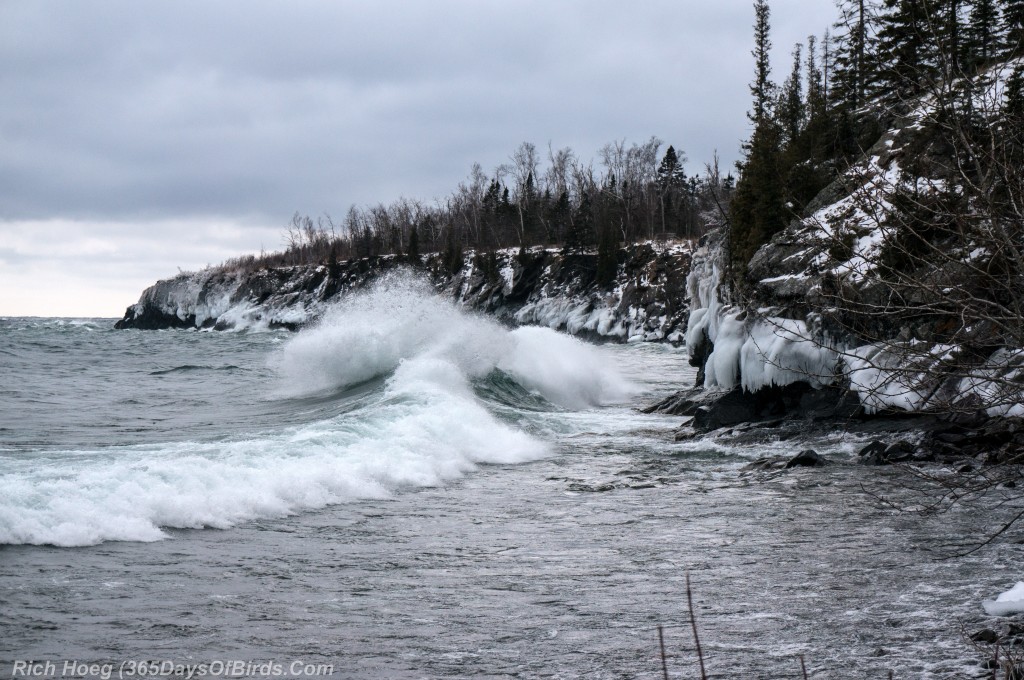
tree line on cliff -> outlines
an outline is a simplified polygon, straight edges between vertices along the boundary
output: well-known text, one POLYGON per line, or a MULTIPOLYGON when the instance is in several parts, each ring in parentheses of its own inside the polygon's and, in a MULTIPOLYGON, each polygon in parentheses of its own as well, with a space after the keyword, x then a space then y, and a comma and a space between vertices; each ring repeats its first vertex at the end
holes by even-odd
POLYGON ((439 253, 441 266, 453 273, 462 267, 463 252, 470 249, 484 254, 502 248, 559 247, 569 254, 596 250, 606 275, 614 273, 614 253, 621 244, 646 240, 693 239, 703 234, 712 215, 724 215, 735 182, 730 174, 721 175, 716 158, 700 174, 686 175, 684 153, 654 137, 642 143, 612 142, 600 149, 600 165, 581 160, 570 148, 548 148, 543 159, 535 144, 524 142, 490 175, 475 163, 468 177, 448 196, 431 204, 405 198, 364 208, 353 206, 339 222, 325 214, 315 218, 297 213, 286 230, 284 251, 236 258, 224 266, 243 269, 333 262, 353 258, 394 255, 416 262, 422 253, 439 253))
MULTIPOLYGON (((940 116, 920 136, 919 152, 934 139, 946 134, 952 145, 941 153, 947 162, 932 163, 930 170, 958 176, 968 159, 977 166, 969 170, 976 177, 997 170, 1010 170, 1009 161, 1020 156, 1020 132, 1024 127, 1024 71, 1018 58, 1024 55, 1024 0, 840 0, 838 22, 820 38, 812 36, 794 47, 792 67, 781 86, 771 80, 770 8, 767 0, 755 0, 754 51, 755 71, 750 88, 753 101, 749 117, 754 131, 744 145, 745 158, 739 163, 739 176, 730 212, 730 259, 737 287, 743 289, 745 267, 756 250, 794 219, 802 217, 811 200, 861 158, 888 128, 928 97, 939 102, 940 116), (978 95, 995 77, 991 71, 1000 64, 1009 64, 1009 74, 1004 74, 1001 101, 979 105, 978 95), (998 151, 984 147, 995 140, 998 151)), ((1011 176, 1001 183, 1004 191, 1019 190, 1019 179, 1011 176)), ((936 153, 918 155, 934 160, 936 153)), ((964 177, 953 177, 960 186, 964 177)))

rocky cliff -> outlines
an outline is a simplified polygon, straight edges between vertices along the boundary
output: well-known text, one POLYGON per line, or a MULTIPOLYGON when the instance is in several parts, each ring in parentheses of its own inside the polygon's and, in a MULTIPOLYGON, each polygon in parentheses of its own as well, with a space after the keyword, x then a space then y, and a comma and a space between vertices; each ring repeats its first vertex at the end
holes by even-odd
POLYGON ((394 256, 355 259, 334 264, 244 270, 216 267, 163 280, 144 291, 138 303, 128 308, 117 329, 201 328, 210 329, 299 328, 315 321, 335 301, 368 285, 386 274, 401 270, 430 280, 437 290, 465 307, 490 314, 514 324, 543 325, 573 334, 618 341, 682 341, 688 311, 683 297, 692 249, 688 243, 644 243, 623 248, 617 252, 618 267, 614 281, 604 286, 597 284, 597 257, 595 253, 565 254, 557 250, 536 248, 528 251, 503 250, 487 255, 466 254, 460 269, 453 274, 444 271, 438 255, 425 256, 413 263, 394 256))
MULTIPOLYGON (((805 214, 760 247, 742 271, 728 271, 728 236, 724 231, 707 234, 693 254, 687 287, 690 310, 685 340, 693 363, 699 370, 697 390, 684 391, 652 409, 689 417, 683 436, 757 422, 777 428, 780 419, 795 418, 803 421, 789 437, 812 421, 843 427, 879 428, 884 421, 896 432, 915 426, 920 444, 908 444, 891 455, 933 457, 952 448, 981 454, 969 441, 987 441, 979 427, 996 428, 1006 449, 998 459, 1009 460, 1024 450, 1024 437, 1016 438, 1014 417, 983 425, 993 416, 1024 416, 1024 352, 1021 341, 1019 261, 1010 262, 1005 253, 1018 252, 1019 212, 1000 211, 999 196, 1017 187, 990 189, 972 182, 976 176, 952 162, 956 154, 948 138, 948 113, 940 100, 924 98, 909 113, 895 120, 864 155, 812 201, 805 214), (944 418, 938 426, 919 415, 927 413, 944 418)), ((969 148, 979 166, 1005 171, 1000 158, 986 157, 984 144, 969 148)))

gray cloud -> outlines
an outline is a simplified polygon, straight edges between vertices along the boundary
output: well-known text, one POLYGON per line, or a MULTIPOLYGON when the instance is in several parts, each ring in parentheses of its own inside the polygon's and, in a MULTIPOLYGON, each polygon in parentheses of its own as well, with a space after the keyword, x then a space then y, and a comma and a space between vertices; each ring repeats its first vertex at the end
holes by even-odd
MULTIPOLYGON (((297 2, 244 1, 145 3, 128 0, 66 3, 53 0, 6 0, 0 8, 0 222, 37 225, 55 218, 93 231, 162 220, 191 220, 198 235, 210 220, 253 225, 248 241, 243 231, 223 248, 252 249, 265 239, 267 229, 285 223, 294 211, 341 214, 353 203, 363 205, 405 196, 429 201, 449 193, 477 161, 489 170, 504 162, 521 141, 572 147, 586 159, 611 140, 643 141, 654 135, 685 150, 695 171, 718 149, 727 166, 735 160, 746 130, 752 13, 749 0, 656 0, 631 4, 598 0, 483 2, 478 0, 297 2)), ((835 13, 831 0, 775 0, 773 10, 777 79, 783 79, 792 43, 827 28, 835 13)), ((167 237, 151 229, 153 245, 167 237)), ((5 266, 17 260, 8 247, 5 266)))

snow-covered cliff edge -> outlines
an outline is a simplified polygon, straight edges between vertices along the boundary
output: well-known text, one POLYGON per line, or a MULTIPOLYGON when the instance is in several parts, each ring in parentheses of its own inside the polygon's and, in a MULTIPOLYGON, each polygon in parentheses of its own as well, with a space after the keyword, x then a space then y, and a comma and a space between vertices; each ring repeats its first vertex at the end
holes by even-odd
POLYGON ((214 268, 165 279, 145 290, 137 303, 128 308, 117 328, 196 328, 213 329, 298 328, 316 321, 339 297, 358 290, 389 273, 404 270, 410 275, 428 278, 440 293, 450 296, 459 304, 517 324, 543 325, 573 334, 623 341, 682 341, 688 312, 683 295, 689 270, 691 246, 687 243, 648 243, 626 247, 617 253, 618 267, 613 283, 601 287, 596 281, 597 259, 595 254, 564 254, 559 251, 536 248, 521 254, 515 250, 497 250, 493 258, 467 253, 460 270, 451 275, 442 271, 438 256, 426 256, 415 266, 395 256, 356 259, 332 265, 315 265, 245 271, 214 268))
POLYGON ((974 78, 954 81, 951 92, 922 94, 907 102, 901 113, 879 116, 880 133, 868 149, 807 205, 802 215, 759 247, 748 262, 732 262, 727 273, 729 237, 725 232, 708 234, 694 254, 687 287, 690 309, 686 339, 702 387, 751 392, 801 383, 816 389, 832 385, 856 394, 865 412, 984 412, 986 416, 1024 415, 1024 286, 1021 282, 1021 227, 1019 158, 1006 123, 1008 80, 1019 60, 996 65, 974 78))

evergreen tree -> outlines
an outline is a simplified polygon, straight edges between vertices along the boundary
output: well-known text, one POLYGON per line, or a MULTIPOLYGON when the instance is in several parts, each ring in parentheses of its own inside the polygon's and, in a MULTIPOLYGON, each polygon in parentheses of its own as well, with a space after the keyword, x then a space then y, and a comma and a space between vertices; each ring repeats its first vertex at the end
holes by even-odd
POLYGON ((826 112, 826 104, 823 75, 817 64, 817 40, 813 34, 808 37, 806 64, 806 74, 807 92, 806 103, 807 115, 809 120, 824 116, 826 112))
POLYGON ((562 191, 559 195, 558 199, 550 204, 547 219, 549 231, 549 239, 551 242, 558 243, 564 242, 568 237, 569 227, 571 220, 571 207, 567 191, 562 191))
POLYGON ((420 258, 419 239, 417 227, 415 223, 411 228, 408 239, 407 248, 406 247, 408 261, 414 265, 420 264, 420 258))
POLYGON ((615 281, 618 269, 617 255, 618 251, 618 242, 614 228, 610 225, 607 225, 600 230, 600 237, 598 241, 597 266, 596 276, 598 285, 605 288, 615 281))
POLYGON ((1024 0, 1002 0, 1002 21, 1007 56, 1016 56, 1024 53, 1024 0))
POLYGON ((999 14, 995 0, 974 0, 964 38, 965 65, 976 71, 980 67, 989 63, 995 55, 998 34, 999 14))
POLYGON ((787 214, 784 204, 784 194, 778 130, 776 125, 768 123, 755 130, 749 145, 750 150, 742 169, 742 173, 730 206, 731 227, 730 232, 730 253, 734 270, 742 276, 747 264, 757 249, 785 226, 787 214))
POLYGON ((950 77, 955 77, 959 74, 962 63, 961 52, 964 47, 961 32, 961 12, 962 0, 940 0, 937 13, 940 23, 940 34, 939 47, 950 77))
POLYGON ((780 162, 780 128, 770 115, 769 104, 774 87, 770 81, 770 67, 769 60, 770 38, 769 8, 765 0, 756 0, 754 36, 755 79, 751 87, 753 108, 749 116, 755 126, 751 139, 743 146, 747 156, 739 165, 741 176, 730 206, 730 221, 729 240, 731 264, 736 282, 740 283, 748 261, 755 251, 786 224, 780 162))
POLYGON ((852 111, 856 111, 864 104, 866 90, 871 79, 869 72, 869 39, 868 28, 871 18, 871 6, 867 0, 842 0, 839 4, 841 16, 834 26, 837 31, 834 40, 830 40, 827 33, 822 45, 824 54, 823 63, 825 85, 831 90, 830 97, 832 101, 840 103, 852 111), (828 73, 830 65, 828 52, 832 42, 836 43, 831 58, 832 72, 828 73))
POLYGON ((767 0, 755 0, 754 6, 755 12, 755 46, 752 54, 755 60, 755 77, 750 87, 750 91, 753 98, 753 107, 748 116, 752 123, 757 126, 767 119, 770 113, 770 108, 774 87, 770 79, 770 53, 772 45, 770 39, 770 10, 767 0))
POLYGON ((522 192, 522 196, 518 197, 517 206, 519 213, 521 245, 531 245, 542 241, 540 215, 537 209, 540 202, 536 190, 532 171, 527 176, 522 192))
POLYGON ((801 75, 802 63, 801 57, 802 45, 798 44, 794 48, 792 70, 782 89, 777 109, 778 121, 785 137, 785 141, 791 144, 795 142, 800 134, 803 125, 805 108, 802 90, 802 79, 801 75))
POLYGON ((685 175, 680 158, 671 144, 666 151, 665 155, 657 171, 659 185, 664 188, 678 186, 685 181, 685 175))
POLYGON ((681 162, 673 146, 670 145, 667 150, 657 172, 661 218, 661 232, 669 232, 669 223, 674 224, 678 221, 678 205, 682 188, 686 182, 686 175, 681 162))
POLYGON ((594 221, 591 198, 588 193, 584 192, 577 207, 565 241, 564 248, 565 253, 581 252, 594 244, 594 221))
POLYGON ((1024 124, 1024 66, 1017 65, 1006 82, 1005 97, 1003 111, 1008 122, 1019 131, 1024 124))
POLYGON ((874 85, 874 93, 883 101, 890 105, 904 97, 916 95, 931 76, 934 68, 933 51, 936 36, 930 23, 928 0, 885 0, 885 10, 878 20, 878 47, 875 55, 877 72, 874 85))

